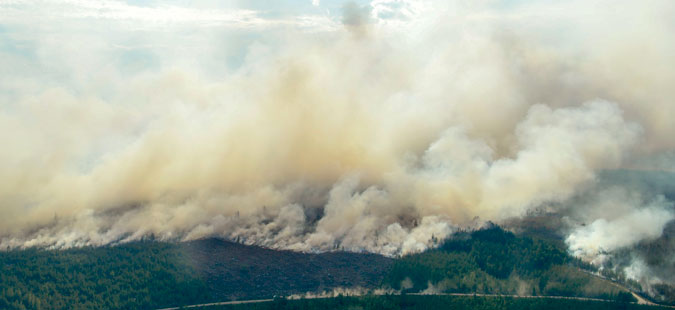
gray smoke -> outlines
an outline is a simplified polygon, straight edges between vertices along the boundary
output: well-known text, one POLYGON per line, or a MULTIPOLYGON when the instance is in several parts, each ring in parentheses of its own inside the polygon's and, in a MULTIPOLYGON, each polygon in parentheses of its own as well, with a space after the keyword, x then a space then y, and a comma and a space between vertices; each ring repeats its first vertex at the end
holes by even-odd
POLYGON ((304 15, 286 19, 267 19, 254 11, 170 7, 140 8, 117 2, 104 2, 104 8, 72 2, 0 4, 0 21, 12 34, 0 39, 13 49, 0 49, 0 86, 0 247, 6 247, 106 245, 152 237, 161 240, 188 240, 216 235, 245 243, 304 251, 351 250, 396 255, 423 250, 461 227, 476 227, 485 221, 504 222, 543 210, 562 215, 566 220, 563 230, 572 254, 600 265, 626 250, 636 257, 627 274, 638 280, 660 265, 648 263, 631 249, 660 240, 675 216, 669 180, 637 179, 608 184, 603 173, 625 169, 643 171, 673 169, 675 146, 675 108, 674 3, 666 0, 504 4, 499 2, 409 1, 400 6, 380 0, 363 7, 351 3, 342 7, 345 16, 304 15))

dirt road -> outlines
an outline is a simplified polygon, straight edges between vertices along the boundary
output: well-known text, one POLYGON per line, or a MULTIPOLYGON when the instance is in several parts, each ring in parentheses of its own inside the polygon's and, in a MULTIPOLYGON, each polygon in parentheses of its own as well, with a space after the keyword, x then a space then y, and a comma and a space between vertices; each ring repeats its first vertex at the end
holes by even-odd
POLYGON ((200 304, 190 305, 178 307, 167 308, 157 309, 158 310, 177 310, 183 308, 192 308, 201 307, 212 306, 225 305, 242 304, 253 303, 270 302, 274 300, 272 299, 259 299, 255 300, 248 300, 234 301, 220 302, 210 303, 200 304))
MULTIPOLYGON (((612 300, 602 299, 582 297, 552 296, 531 296, 509 295, 492 294, 466 293, 439 293, 435 294, 411 293, 407 295, 416 295, 420 296, 427 295, 454 296, 459 296, 470 297, 474 296, 481 297, 498 297, 517 298, 540 299, 560 299, 573 300, 586 301, 609 302, 615 302, 612 300)), ((234 301, 200 304, 190 305, 179 307, 156 309, 159 310, 177 310, 183 308, 191 308, 211 306, 239 304, 254 303, 270 302, 274 299, 260 299, 256 300, 250 300, 234 301)), ((650 302, 633 293, 638 301, 638 304, 647 304, 651 305, 671 308, 675 308, 675 307, 659 305, 650 302)), ((322 296, 320 297, 307 296, 302 298, 308 299, 331 298, 322 296)))

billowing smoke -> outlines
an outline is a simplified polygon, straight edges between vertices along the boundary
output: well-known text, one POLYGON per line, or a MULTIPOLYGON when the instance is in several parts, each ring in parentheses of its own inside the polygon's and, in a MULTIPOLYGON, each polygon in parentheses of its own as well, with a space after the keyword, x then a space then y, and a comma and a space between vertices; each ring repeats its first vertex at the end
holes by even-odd
POLYGON ((675 281, 673 276, 675 269, 675 262, 672 255, 675 251, 675 206, 672 200, 675 180, 675 173, 647 171, 615 170, 600 173, 598 182, 570 202, 567 210, 562 211, 568 221, 566 242, 570 249, 571 253, 600 267, 601 271, 616 275, 623 276, 640 284, 642 290, 663 301, 673 302, 672 285, 675 281))
POLYGON ((675 217, 670 188, 656 191, 641 180, 608 186, 601 176, 607 171, 671 169, 675 163, 675 102, 675 3, 667 0, 542 3, 487 1, 377 1, 364 5, 354 3, 322 9, 322 1, 307 2, 308 14, 269 16, 251 9, 165 6, 138 7, 113 1, 100 4, 11 2, 1 5, 0 72, 0 247, 105 245, 151 237, 162 240, 188 240, 216 235, 244 243, 305 251, 362 250, 394 255, 423 250, 461 227, 474 227, 485 221, 502 222, 544 209, 566 218, 566 241, 573 254, 601 265, 612 253, 657 240, 675 217))
POLYGON ((643 240, 655 239, 660 237, 666 225, 675 218, 675 214, 672 211, 672 205, 667 207, 659 205, 649 205, 642 208, 633 209, 624 213, 615 214, 609 213, 606 217, 601 217, 595 220, 587 226, 579 228, 568 236, 566 240, 574 254, 581 257, 599 259, 603 259, 602 254, 611 252, 634 245, 643 240))

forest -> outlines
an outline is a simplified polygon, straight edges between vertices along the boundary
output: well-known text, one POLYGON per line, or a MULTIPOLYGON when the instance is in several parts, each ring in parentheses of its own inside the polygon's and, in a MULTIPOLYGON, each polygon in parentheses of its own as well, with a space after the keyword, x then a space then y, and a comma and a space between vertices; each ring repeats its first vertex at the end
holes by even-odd
MULTIPOLYGON (((209 239, 180 243, 141 241, 109 247, 87 247, 58 250, 33 248, 0 251, 0 309, 151 309, 221 301, 279 297, 308 292, 330 291, 335 288, 384 288, 403 293, 476 293, 530 296, 579 296, 626 302, 635 300, 628 291, 610 282, 591 275, 592 267, 568 255, 561 243, 548 239, 518 235, 493 225, 473 232, 458 232, 448 239, 438 241, 438 248, 393 259, 371 254, 336 252, 314 254, 272 250, 215 239, 209 239)), ((497 301, 507 308, 524 301, 505 299, 497 301)), ((372 301, 367 299, 348 299, 359 303, 372 301)), ((391 296, 391 302, 404 302, 391 296)), ((359 308, 369 309, 367 305, 357 304, 359 308)), ((471 300, 448 300, 465 303, 471 300)), ((429 301, 411 298, 422 303, 429 301)))
POLYGON ((569 300, 564 299, 529 298, 466 296, 420 295, 370 295, 359 297, 350 297, 340 296, 332 298, 294 300, 277 299, 269 302, 233 305, 215 306, 196 308, 206 310, 299 310, 330 309, 368 310, 373 309, 383 310, 406 309, 413 310, 430 309, 479 310, 533 310, 537 309, 548 310, 607 310, 611 309, 632 310, 667 309, 659 306, 647 306, 627 303, 613 302, 569 300))
POLYGON ((87 247, 58 250, 37 249, 0 251, 0 309, 150 309, 218 301, 262 298, 343 287, 355 287, 374 288, 380 285, 393 260, 379 255, 360 253, 337 252, 314 254, 275 250, 239 244, 217 239, 204 239, 190 242, 173 243, 152 241, 133 242, 110 247, 87 247))
POLYGON ((392 287, 410 292, 419 292, 427 289, 431 292, 448 293, 477 293, 540 296, 573 296, 606 299, 631 299, 629 292, 605 280, 588 275, 593 271, 593 267, 568 255, 565 250, 564 245, 553 240, 522 236, 518 236, 495 225, 471 232, 459 232, 436 248, 422 253, 405 256, 395 262, 385 279, 386 283, 392 287))
POLYGON ((41 249, 13 250, 0 253, 0 309, 146 309, 162 306, 187 304, 207 299, 205 282, 194 276, 194 269, 186 260, 185 254, 175 250, 174 245, 155 242, 138 242, 121 246, 96 248, 88 247, 64 250, 47 250, 41 249))

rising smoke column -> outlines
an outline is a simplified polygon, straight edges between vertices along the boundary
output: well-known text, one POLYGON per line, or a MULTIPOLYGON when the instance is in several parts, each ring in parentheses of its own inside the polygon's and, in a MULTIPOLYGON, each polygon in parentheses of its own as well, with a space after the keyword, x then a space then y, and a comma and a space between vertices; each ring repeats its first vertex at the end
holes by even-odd
MULTIPOLYGON (((619 168, 650 169, 669 166, 674 148, 675 82, 673 6, 671 1, 530 3, 509 6, 498 3, 412 1, 398 10, 387 1, 373 1, 369 6, 345 5, 342 16, 300 16, 295 19, 270 21, 250 10, 223 10, 207 14, 196 8, 136 8, 113 1, 104 10, 83 6, 69 14, 46 12, 30 4, 3 5, 2 23, 14 32, 2 39, 15 49, 1 49, 3 79, 0 118, 0 247, 103 245, 151 237, 163 240, 186 240, 214 236, 271 247, 308 251, 342 249, 394 255, 422 250, 459 227, 473 227, 488 220, 500 223, 544 207, 570 217, 566 241, 575 255, 601 264, 607 253, 659 238, 674 216, 670 199, 636 189, 609 189, 595 192, 599 172, 619 168), (227 58, 236 42, 242 42, 242 55, 227 58), (217 45, 220 35, 231 35, 224 46, 217 45), (241 62, 232 69, 226 63, 233 57, 241 62), (181 19, 165 18, 180 11, 181 19), (628 227, 647 227, 636 233, 628 227)), ((75 3, 51 4, 59 8, 75 3)))

